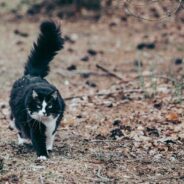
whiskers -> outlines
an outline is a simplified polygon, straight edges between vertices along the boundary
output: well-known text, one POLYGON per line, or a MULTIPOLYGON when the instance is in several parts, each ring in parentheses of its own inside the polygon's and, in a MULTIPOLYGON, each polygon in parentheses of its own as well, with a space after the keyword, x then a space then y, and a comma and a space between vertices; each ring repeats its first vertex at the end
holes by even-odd
POLYGON ((28 113, 29 109, 27 108, 25 108, 19 111, 19 113, 21 113, 25 111, 27 111, 28 113))

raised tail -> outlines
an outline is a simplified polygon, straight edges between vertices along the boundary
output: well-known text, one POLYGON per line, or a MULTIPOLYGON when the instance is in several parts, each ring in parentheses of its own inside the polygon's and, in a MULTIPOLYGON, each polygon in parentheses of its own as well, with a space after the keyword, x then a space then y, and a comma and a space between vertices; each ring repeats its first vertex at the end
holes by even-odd
POLYGON ((50 62, 54 57, 57 53, 57 52, 63 48, 64 43, 64 39, 63 39, 61 34, 60 27, 55 23, 51 21, 44 21, 40 26, 40 33, 37 40, 38 41, 33 44, 33 47, 29 56, 26 64, 25 67, 24 75, 39 76, 43 78, 48 75, 49 71, 49 64, 50 62))

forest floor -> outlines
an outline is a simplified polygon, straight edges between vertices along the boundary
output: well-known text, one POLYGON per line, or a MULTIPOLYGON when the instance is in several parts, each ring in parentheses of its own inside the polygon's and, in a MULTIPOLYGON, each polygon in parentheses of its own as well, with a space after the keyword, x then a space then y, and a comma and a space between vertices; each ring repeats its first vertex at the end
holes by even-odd
POLYGON ((47 79, 58 88, 61 94, 66 100, 67 109, 63 120, 57 134, 53 152, 48 160, 43 162, 37 161, 35 153, 30 145, 18 146, 16 132, 8 129, 8 115, 9 111, 8 102, 10 90, 14 80, 22 75, 24 65, 33 43, 37 36, 40 19, 14 19, 6 16, 0 20, 0 88, 0 105, 1 111, 0 120, 0 184, 33 184, 86 183, 136 183, 184 183, 184 110, 183 95, 184 55, 184 24, 172 17, 165 22, 146 22, 133 17, 127 20, 111 17, 105 17, 97 21, 78 20, 72 21, 63 20, 61 23, 66 42, 64 50, 58 54, 51 65, 51 71, 47 79))

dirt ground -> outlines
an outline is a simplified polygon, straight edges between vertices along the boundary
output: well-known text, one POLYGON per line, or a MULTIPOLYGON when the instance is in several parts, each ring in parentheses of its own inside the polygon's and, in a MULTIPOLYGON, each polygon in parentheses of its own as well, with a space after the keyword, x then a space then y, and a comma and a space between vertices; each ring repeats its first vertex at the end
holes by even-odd
POLYGON ((35 153, 30 145, 18 146, 16 132, 8 130, 8 101, 10 91, 13 81, 21 76, 23 72, 23 67, 32 45, 37 36, 40 19, 24 19, 18 20, 5 16, 0 21, 0 87, 0 106, 1 110, 0 133, 0 183, 5 184, 48 184, 97 183, 101 184, 122 183, 132 184, 143 183, 147 184, 158 183, 184 183, 184 113, 183 93, 184 49, 184 23, 173 16, 163 22, 159 21, 155 22, 145 21, 132 17, 125 21, 117 17, 104 17, 98 21, 77 20, 73 21, 61 21, 63 34, 66 40, 64 49, 53 61, 50 74, 47 79, 57 87, 66 101, 67 107, 64 118, 57 134, 53 152, 48 160, 43 162, 37 161, 35 153), (150 44, 146 49, 145 43, 150 44))

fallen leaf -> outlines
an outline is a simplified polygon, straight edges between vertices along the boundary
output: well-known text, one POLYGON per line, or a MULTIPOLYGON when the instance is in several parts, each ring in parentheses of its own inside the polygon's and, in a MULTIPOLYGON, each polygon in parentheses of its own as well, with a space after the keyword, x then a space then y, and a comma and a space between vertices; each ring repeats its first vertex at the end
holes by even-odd
POLYGON ((176 123, 181 123, 179 119, 179 117, 177 113, 173 112, 170 113, 166 115, 166 120, 170 122, 174 123, 178 124, 176 123))

